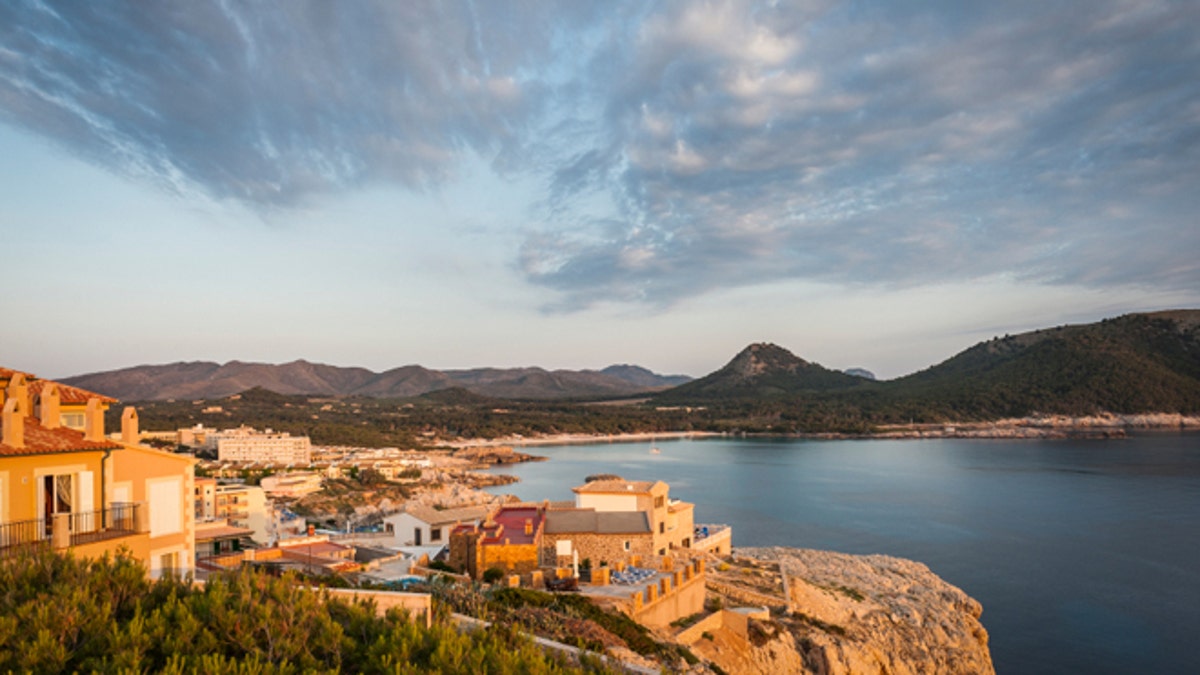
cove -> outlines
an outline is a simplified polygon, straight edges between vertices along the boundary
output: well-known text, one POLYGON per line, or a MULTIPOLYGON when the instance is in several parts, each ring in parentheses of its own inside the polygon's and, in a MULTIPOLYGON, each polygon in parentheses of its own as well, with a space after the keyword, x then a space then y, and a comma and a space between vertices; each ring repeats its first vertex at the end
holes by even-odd
POLYGON ((1145 433, 1118 440, 813 440, 737 438, 533 447, 527 450, 551 461, 499 467, 492 471, 516 475, 521 482, 489 490, 535 501, 573 499, 571 488, 593 473, 615 473, 631 479, 664 480, 674 497, 696 503, 696 522, 727 523, 734 527, 734 546, 792 546, 861 554, 880 553, 918 560, 983 603, 993 660, 999 673, 1179 673, 1200 672, 1200 654, 1191 643, 1200 627, 1200 437, 1193 433, 1145 433))

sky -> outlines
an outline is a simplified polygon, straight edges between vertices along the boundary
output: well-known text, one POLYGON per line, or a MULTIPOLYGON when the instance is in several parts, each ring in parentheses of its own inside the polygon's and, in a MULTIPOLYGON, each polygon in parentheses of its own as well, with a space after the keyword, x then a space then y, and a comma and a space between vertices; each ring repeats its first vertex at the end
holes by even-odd
POLYGON ((0 297, 0 364, 50 378, 174 361, 309 361, 382 370, 413 363, 432 368, 535 366, 580 369, 632 362, 662 373, 707 374, 751 342, 773 342, 829 368, 863 367, 889 379, 927 367, 992 336, 1143 311, 1200 305, 1200 3, 1147 0, 863 2, 499 2, 13 2, 0 3, 0 263, 7 287, 0 297))

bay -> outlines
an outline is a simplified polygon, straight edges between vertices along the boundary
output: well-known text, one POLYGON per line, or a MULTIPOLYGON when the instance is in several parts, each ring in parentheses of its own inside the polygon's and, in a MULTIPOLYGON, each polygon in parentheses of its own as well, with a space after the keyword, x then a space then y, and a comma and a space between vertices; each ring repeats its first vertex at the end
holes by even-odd
POLYGON ((734 546, 794 546, 861 554, 880 553, 918 560, 981 602, 998 673, 1200 673, 1200 651, 1193 646, 1200 622, 1200 434, 1149 433, 1118 440, 814 440, 735 438, 535 447, 528 450, 551 461, 499 467, 494 472, 515 474, 522 482, 490 490, 532 501, 573 499, 572 488, 594 473, 615 473, 629 479, 662 480, 670 485, 672 497, 696 503, 696 521, 733 525, 734 546))

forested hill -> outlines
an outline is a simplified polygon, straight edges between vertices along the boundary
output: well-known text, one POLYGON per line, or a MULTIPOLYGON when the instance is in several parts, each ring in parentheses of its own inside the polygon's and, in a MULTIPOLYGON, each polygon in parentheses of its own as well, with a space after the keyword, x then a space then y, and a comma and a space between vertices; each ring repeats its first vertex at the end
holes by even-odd
POLYGON ((1091 324, 1058 327, 998 338, 979 344, 931 368, 884 384, 885 391, 916 400, 947 405, 972 415, 993 416, 1025 415, 1034 412, 1078 414, 1104 411, 1130 413, 1143 412, 1200 413, 1200 309, 1143 314, 1132 314, 1091 324))
POLYGON ((1062 326, 982 342, 941 363, 907 377, 878 383, 821 368, 772 345, 751 345, 720 371, 657 395, 656 404, 734 405, 745 409, 777 409, 802 421, 813 417, 861 420, 866 423, 987 419, 1043 413, 1069 414, 1162 412, 1200 414, 1200 310, 1181 310, 1144 314, 1132 314, 1087 325, 1062 326))

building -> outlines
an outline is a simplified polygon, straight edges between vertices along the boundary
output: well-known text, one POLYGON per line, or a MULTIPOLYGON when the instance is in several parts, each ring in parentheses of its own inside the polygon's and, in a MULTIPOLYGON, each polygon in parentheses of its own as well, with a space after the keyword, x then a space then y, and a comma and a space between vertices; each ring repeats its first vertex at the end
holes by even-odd
POLYGON ((52 385, 58 389, 59 403, 60 425, 81 432, 85 431, 86 409, 89 400, 94 399, 98 400, 102 411, 107 411, 111 405, 117 403, 116 399, 60 383, 39 379, 28 380, 29 396, 34 400, 38 400, 44 387, 52 385))
POLYGON ((195 477, 194 482, 194 507, 196 522, 206 522, 216 519, 216 495, 217 479, 204 477, 195 477))
POLYGON ((448 543, 450 530, 460 524, 474 525, 484 519, 492 507, 485 505, 480 505, 441 510, 421 505, 410 505, 400 512, 383 517, 384 530, 393 534, 392 541, 381 541, 382 544, 394 547, 444 545, 448 543))
POLYGON ((543 506, 522 504, 518 505, 504 505, 488 515, 484 522, 476 525, 457 525, 451 532, 448 564, 479 580, 488 569, 497 568, 508 574, 525 574, 538 569, 541 565, 541 549, 546 512, 543 506))
POLYGON ((238 429, 207 432, 204 437, 204 444, 207 449, 216 449, 219 461, 252 462, 269 462, 279 464, 310 465, 312 456, 310 440, 307 436, 293 436, 285 432, 274 432, 269 429, 261 433, 251 428, 243 427, 238 429))
POLYGON ((217 484, 214 493, 214 512, 216 520, 227 520, 231 526, 251 530, 254 541, 264 544, 269 542, 268 518, 265 495, 261 487, 236 483, 232 484, 217 484))
POLYGON ((691 548, 694 532, 694 504, 670 499, 668 485, 660 481, 628 481, 621 479, 608 479, 592 481, 574 488, 577 509, 592 509, 599 513, 641 513, 645 515, 651 531, 653 554, 666 555, 672 550, 691 548))
POLYGON ((610 512, 573 508, 558 510, 548 510, 542 546, 542 564, 548 567, 569 567, 581 562, 595 566, 609 564, 635 556, 649 558, 656 553, 654 538, 650 523, 645 513, 640 511, 610 512))
MULTIPOLYGON (((45 545, 83 557, 97 557, 126 549, 153 575, 189 573, 194 549, 194 513, 191 501, 194 459, 139 446, 137 415, 133 408, 125 409, 120 437, 112 440, 104 433, 104 409, 115 400, 93 394, 83 406, 82 432, 64 424, 63 410, 75 411, 86 392, 70 387, 71 402, 64 406, 59 383, 39 379, 31 388, 32 375, 0 368, 0 433, 0 551, 11 552, 45 545)), ((80 420, 67 418, 76 427, 80 420)))

